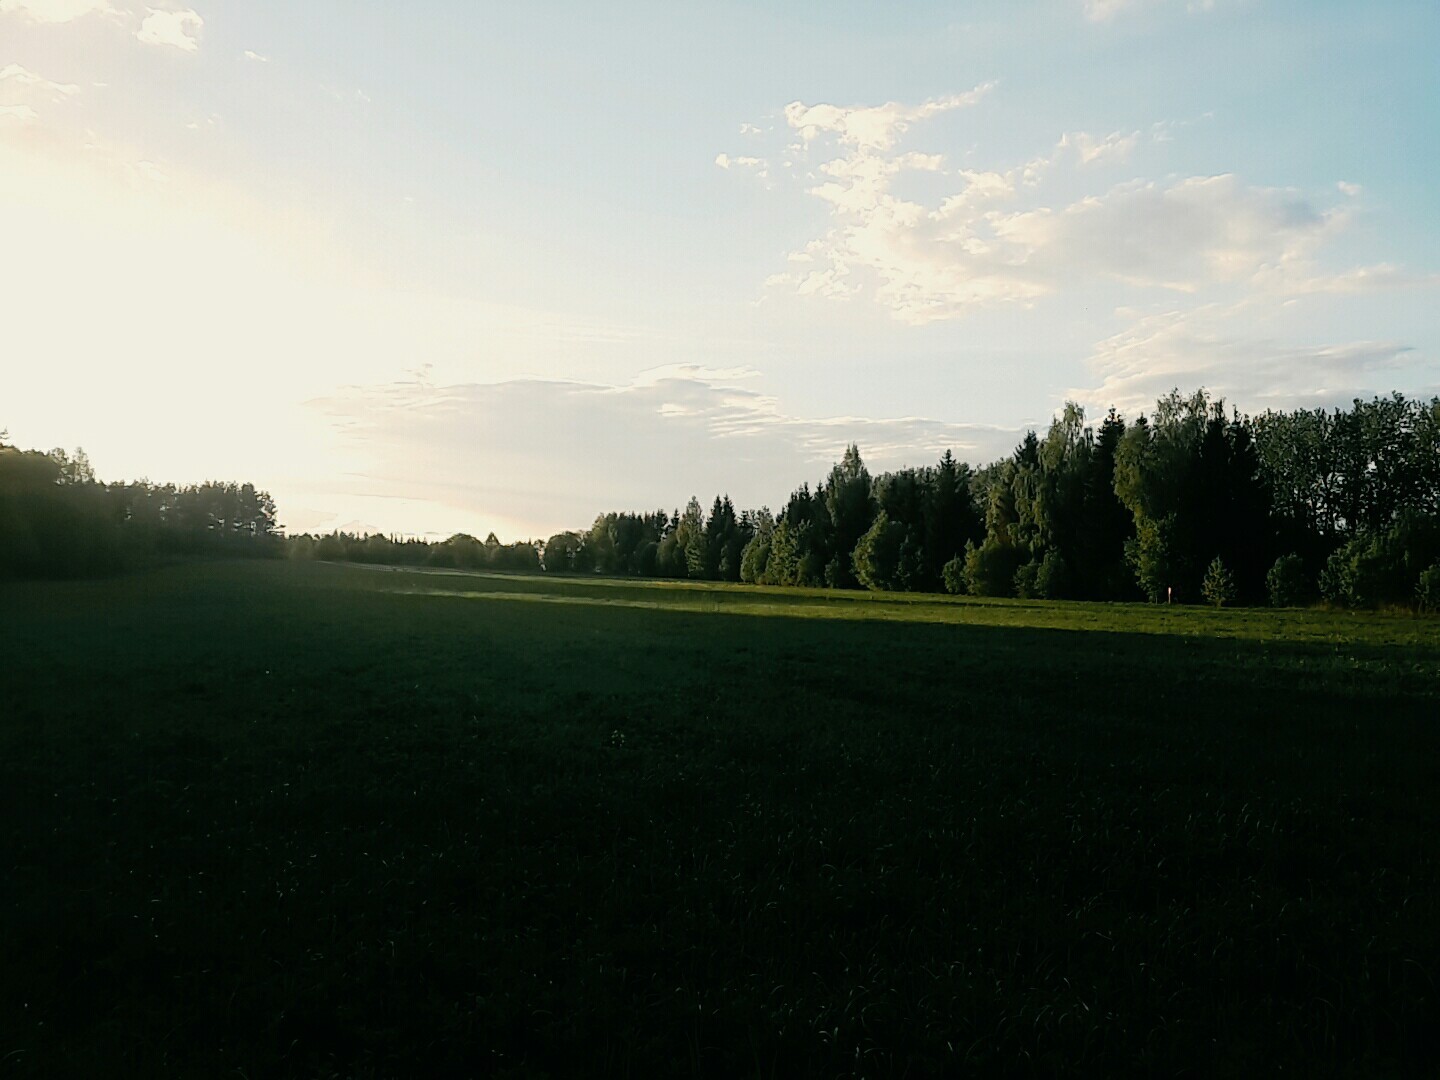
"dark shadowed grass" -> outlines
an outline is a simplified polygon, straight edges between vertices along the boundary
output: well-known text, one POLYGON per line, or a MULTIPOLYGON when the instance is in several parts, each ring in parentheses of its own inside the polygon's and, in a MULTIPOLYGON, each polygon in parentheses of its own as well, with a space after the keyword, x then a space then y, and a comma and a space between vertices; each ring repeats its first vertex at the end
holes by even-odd
POLYGON ((0 744, 0 1070, 38 1075, 344 1076, 1254 1074, 1418 1075, 1430 1071, 1440 963, 1440 877, 1436 865, 1440 642, 1436 622, 1403 617, 1034 604, 262 564, 178 568, 111 582, 5 586, 0 744))

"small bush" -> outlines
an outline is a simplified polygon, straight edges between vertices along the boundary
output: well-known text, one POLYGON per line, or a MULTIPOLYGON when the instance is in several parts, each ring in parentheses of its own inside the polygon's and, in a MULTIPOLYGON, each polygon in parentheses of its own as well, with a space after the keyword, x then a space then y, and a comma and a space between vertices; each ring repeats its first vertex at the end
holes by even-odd
POLYGON ((1357 536, 1332 553, 1320 577, 1321 596, 1329 603, 1349 607, 1369 607, 1385 602, 1404 601, 1404 550, 1392 533, 1357 536))
POLYGON ((1069 598, 1071 592, 1069 568, 1058 552, 1052 550, 1047 552, 1040 562, 1035 582, 1036 594, 1040 597, 1052 600, 1069 598))
POLYGON ((1422 611, 1434 613, 1440 611, 1440 561, 1425 570, 1420 574, 1416 589, 1416 598, 1422 611))
POLYGON ((1363 533, 1351 539, 1332 554, 1321 575, 1320 587, 1323 598, 1333 604, 1356 607, 1367 607, 1388 604, 1408 604, 1420 597, 1420 576, 1440 558, 1440 519, 1412 515, 1401 518, 1390 528, 1382 532, 1363 533))
POLYGON ((1013 587, 1015 596, 1022 599, 1029 599, 1036 598, 1040 595, 1037 589, 1037 584, 1040 568, 1040 563, 1033 560, 1017 568, 1013 577, 1013 587))
POLYGON ((967 590, 965 572, 965 562, 963 557, 957 555, 945 563, 942 569, 942 578, 944 587, 947 593, 958 595, 964 594, 967 590))
POLYGON ((965 571, 967 589, 973 596, 1010 596, 1014 588, 1016 571, 1020 568, 1024 558, 1022 552, 1014 546, 1003 542, 992 536, 987 538, 978 548, 971 541, 966 544, 965 571))
POLYGON ((1270 604, 1275 607, 1293 607, 1305 605, 1312 597, 1311 585, 1307 575, 1302 557, 1295 552, 1278 558, 1267 574, 1266 581, 1270 604))

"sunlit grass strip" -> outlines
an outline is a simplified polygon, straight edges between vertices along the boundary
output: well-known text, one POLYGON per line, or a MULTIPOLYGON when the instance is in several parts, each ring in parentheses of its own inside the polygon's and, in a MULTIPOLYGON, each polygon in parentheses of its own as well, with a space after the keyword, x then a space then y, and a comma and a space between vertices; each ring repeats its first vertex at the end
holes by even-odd
POLYGON ((1217 609, 1195 606, 1037 601, 938 596, 927 594, 878 594, 705 583, 559 578, 420 571, 426 579, 451 578, 457 582, 502 581, 514 588, 486 589, 405 586, 383 590, 402 594, 489 600, 504 600, 766 617, 878 621, 1170 635, 1269 641, 1433 647, 1440 652, 1440 621, 1406 614, 1341 612, 1318 609, 1217 609))

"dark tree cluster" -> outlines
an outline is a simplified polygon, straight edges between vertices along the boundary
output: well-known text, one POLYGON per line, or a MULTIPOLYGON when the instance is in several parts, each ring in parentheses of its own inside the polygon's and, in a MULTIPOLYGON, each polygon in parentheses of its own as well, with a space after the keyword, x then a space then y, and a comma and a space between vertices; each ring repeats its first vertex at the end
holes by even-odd
MULTIPOLYGON (((969 467, 956 461, 948 450, 935 467, 906 469, 872 478, 853 444, 813 491, 805 484, 795 491, 782 512, 744 555, 747 582, 763 584, 869 588, 875 590, 935 590, 942 586, 944 565, 984 533, 971 489, 974 478, 969 467)), ((761 519, 768 522, 769 515, 762 510, 761 519)))
POLYGON ((354 562, 377 565, 479 570, 539 571, 539 545, 531 540, 502 545, 492 531, 483 542, 468 534, 456 534, 441 542, 434 542, 413 538, 389 537, 381 534, 357 534, 338 531, 321 535, 301 534, 289 537, 288 546, 291 558, 354 562))
POLYGON ((87 576, 115 572, 166 557, 219 555, 232 556, 273 556, 281 553, 275 526, 275 506, 268 494, 248 484, 210 482, 187 486, 141 482, 107 484, 97 480, 83 449, 71 456, 59 448, 48 453, 22 450, 0 442, 0 578, 87 576))
POLYGON ((668 514, 662 509, 646 514, 609 513, 598 516, 588 531, 558 533, 543 544, 543 565, 546 572, 617 574, 737 582, 741 580, 741 555, 758 527, 753 513, 738 513, 728 496, 716 497, 707 515, 697 498, 692 498, 683 512, 678 509, 668 514))
POLYGON ((697 498, 681 514, 602 514, 588 532, 559 533, 543 546, 546 571, 618 573, 795 586, 959 593, 1020 598, 1305 604, 1319 599, 1346 606, 1401 604, 1440 608, 1440 400, 1412 401, 1400 395, 1355 402, 1350 410, 1271 411, 1252 419, 1199 392, 1186 396, 1174 391, 1131 424, 1113 409, 1096 428, 1087 424, 1083 409, 1070 402, 1043 435, 1030 431, 1010 456, 975 471, 946 452, 936 465, 871 476, 854 444, 815 487, 802 483, 778 514, 765 509, 737 514, 728 497, 717 498, 707 516, 697 498))
POLYGON ((1301 600, 1317 593, 1328 602, 1351 606, 1414 602, 1426 610, 1440 610, 1440 399, 1413 401, 1399 394, 1354 403, 1350 411, 1316 409, 1264 414, 1253 422, 1261 475, 1269 491, 1281 548, 1294 553, 1288 568, 1273 567, 1277 585, 1288 589, 1296 579, 1302 583, 1301 600))

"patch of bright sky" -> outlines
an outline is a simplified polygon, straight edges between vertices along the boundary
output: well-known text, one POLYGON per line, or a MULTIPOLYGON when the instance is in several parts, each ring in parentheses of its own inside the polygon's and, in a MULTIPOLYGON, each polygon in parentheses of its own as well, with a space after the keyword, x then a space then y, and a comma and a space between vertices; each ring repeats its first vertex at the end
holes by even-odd
POLYGON ((1207 386, 1243 407, 1343 403, 1356 392, 1436 393, 1439 203, 1435 185, 1440 9, 1419 0, 1368 5, 1290 0, 1057 0, 993 3, 524 5, 329 3, 132 4, 125 0, 0 0, 0 421, 22 445, 86 445, 103 477, 248 478, 274 491, 293 529, 360 523, 392 531, 541 534, 616 508, 652 508, 727 489, 740 505, 777 504, 857 439, 873 469, 931 462, 947 445, 976 463, 992 459, 1072 396, 1097 414, 1114 403, 1132 414, 1174 384, 1207 386), (845 142, 847 110, 886 107, 878 142, 845 142), (837 107, 801 130, 789 105, 837 107), (985 174, 990 195, 944 209, 985 174))

